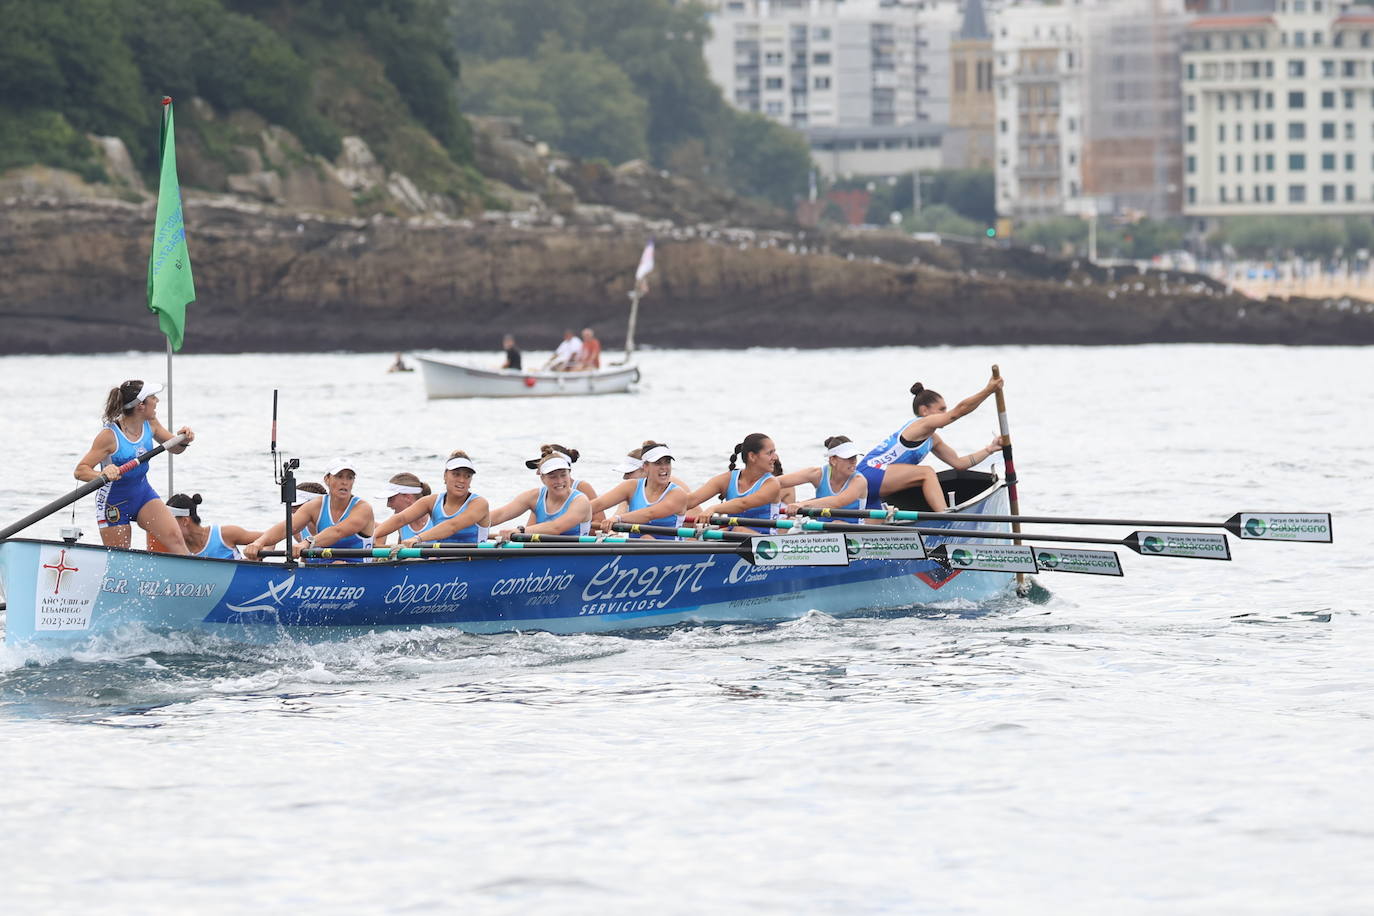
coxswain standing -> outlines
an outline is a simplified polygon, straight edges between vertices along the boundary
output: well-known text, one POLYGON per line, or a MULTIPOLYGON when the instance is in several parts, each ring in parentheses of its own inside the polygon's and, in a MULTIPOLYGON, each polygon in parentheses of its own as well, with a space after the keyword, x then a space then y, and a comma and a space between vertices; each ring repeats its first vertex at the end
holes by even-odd
MULTIPOLYGON (((125 473, 120 472, 119 466, 145 454, 174 436, 155 416, 162 384, 130 380, 109 391, 102 416, 104 427, 96 436, 88 453, 79 460, 74 472, 75 479, 87 482, 102 478, 108 482, 97 495, 97 525, 103 545, 128 549, 131 543, 131 523, 135 522, 170 553, 185 555, 190 553, 178 525, 162 500, 147 481, 148 463, 142 463, 125 473)), ((176 433, 185 437, 184 443, 167 449, 171 454, 180 454, 196 438, 190 428, 183 426, 176 433)))

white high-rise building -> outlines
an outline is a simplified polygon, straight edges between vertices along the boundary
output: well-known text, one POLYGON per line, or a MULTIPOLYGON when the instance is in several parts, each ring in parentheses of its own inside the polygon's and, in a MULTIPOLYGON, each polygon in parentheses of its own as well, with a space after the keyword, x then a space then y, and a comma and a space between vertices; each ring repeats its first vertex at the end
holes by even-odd
POLYGON ((803 131, 808 136, 817 163, 826 174, 895 174, 918 168, 940 168, 940 141, 948 117, 949 89, 948 51, 951 32, 959 27, 957 0, 718 0, 710 20, 712 35, 704 48, 709 71, 731 104, 803 131))
POLYGON ((1279 0, 1273 13, 1199 17, 1188 26, 1183 47, 1184 213, 1200 217, 1286 213, 1342 215, 1374 213, 1374 11, 1328 0, 1279 0))

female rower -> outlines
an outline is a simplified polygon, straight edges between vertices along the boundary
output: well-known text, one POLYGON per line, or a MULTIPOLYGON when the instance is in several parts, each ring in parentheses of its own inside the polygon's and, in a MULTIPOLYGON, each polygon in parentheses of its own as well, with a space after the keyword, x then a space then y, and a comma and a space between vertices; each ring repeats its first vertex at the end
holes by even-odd
MULTIPOLYGON (((648 470, 642 459, 643 446, 629 451, 624 458, 612 465, 612 471, 620 476, 622 481, 634 481, 645 478, 648 470)), ((624 499, 620 503, 604 505, 598 510, 594 509, 594 518, 597 511, 601 511, 603 519, 606 514, 616 514, 625 504, 624 499)))
MULTIPOLYGON (((687 499, 687 490, 673 479, 673 455, 665 444, 647 440, 642 447, 641 456, 642 468, 647 469, 647 476, 624 480, 593 502, 593 510, 605 510, 627 503, 627 511, 615 516, 607 516, 600 524, 602 531, 613 531, 616 523, 657 525, 676 528, 680 526, 687 499)), ((671 535, 662 535, 668 539, 677 539, 671 535)), ((645 534, 646 539, 656 537, 645 534)))
MULTIPOLYGON (((431 495, 431 489, 414 474, 407 472, 402 472, 392 476, 383 491, 374 498, 384 500, 386 505, 393 513, 392 518, 410 507, 422 498, 431 495)), ((416 536, 419 531, 407 523, 400 526, 398 540, 403 541, 416 536)), ((384 535, 397 529, 387 527, 383 533, 386 523, 382 523, 374 534, 374 544, 381 544, 385 542, 384 535)))
POLYGON ((918 485, 932 511, 944 511, 947 505, 934 468, 918 464, 931 452, 955 470, 964 470, 979 463, 1001 448, 1000 436, 995 436, 988 446, 964 456, 960 455, 943 441, 936 431, 973 411, 988 397, 1003 387, 1004 379, 993 376, 981 390, 948 409, 942 396, 917 382, 912 387, 914 420, 908 421, 865 455, 858 467, 868 482, 866 508, 882 509, 881 498, 918 485))
MULTIPOLYGON (((306 481, 296 484, 297 492, 295 502, 291 505, 293 513, 306 503, 318 496, 326 494, 326 488, 321 484, 314 481, 306 481)), ((316 532, 307 524, 293 535, 293 539, 298 542, 303 541, 306 537, 313 536, 316 532)))
POLYGON ((418 543, 475 544, 486 540, 490 514, 489 505, 486 499, 471 492, 471 483, 476 471, 474 463, 464 450, 454 450, 444 465, 445 492, 420 496, 409 506, 378 525, 374 537, 382 537, 398 529, 403 533, 400 542, 403 546, 413 546, 418 543))
MULTIPOLYGON (((560 454, 568 461, 571 474, 571 466, 576 464, 580 456, 580 452, 576 449, 568 448, 559 444, 553 443, 540 445, 540 458, 527 460, 525 464, 529 468, 536 471, 544 457, 552 453, 560 454)), ((573 476, 572 481, 572 487, 586 496, 589 501, 596 501, 598 494, 594 487, 587 480, 580 480, 573 476)), ((593 514, 592 522, 598 522, 604 517, 602 512, 598 511, 593 514)))
POLYGON ((592 516, 591 502, 583 492, 574 489, 571 473, 571 464, 566 454, 551 451, 538 460, 537 467, 542 486, 524 492, 506 505, 491 512, 490 524, 494 526, 515 518, 523 512, 530 513, 526 524, 500 532, 501 539, 506 539, 514 533, 585 535, 589 533, 592 516))
POLYGON ((168 510, 178 525, 188 549, 193 556, 222 559, 242 559, 240 548, 254 541, 261 533, 233 525, 204 526, 198 512, 198 507, 203 501, 200 494, 189 495, 180 492, 167 499, 168 510))
POLYGON ((824 443, 827 464, 784 475, 780 478, 780 486, 794 486, 807 483, 815 487, 815 497, 801 502, 792 501, 787 504, 787 514, 796 514, 798 507, 860 509, 867 498, 867 480, 856 469, 860 449, 846 436, 838 435, 827 438, 824 443))
MULTIPOLYGON (((293 512, 291 523, 292 534, 308 526, 317 533, 305 538, 295 550, 301 547, 359 549, 370 547, 375 527, 374 513, 371 504, 352 494, 356 473, 351 463, 340 459, 332 465, 324 476, 325 495, 309 501, 293 512)), ((247 559, 258 559, 261 551, 274 546, 287 536, 285 522, 277 522, 242 549, 247 559)))
MULTIPOLYGON (((104 426, 95 438, 90 449, 80 460, 74 471, 75 478, 82 481, 107 480, 97 495, 97 527, 105 546, 128 548, 131 542, 131 523, 135 522, 171 553, 184 555, 189 553, 179 527, 147 480, 148 464, 143 463, 124 473, 119 466, 146 453, 173 436, 155 416, 161 384, 130 380, 109 391, 102 416, 104 426)), ((172 454, 181 454, 195 437, 190 428, 182 426, 177 433, 186 437, 185 443, 167 449, 172 454)))
MULTIPOLYGON (((781 487, 772 472, 776 459, 776 449, 772 439, 762 433, 752 433, 734 447, 729 460, 729 470, 715 476, 688 496, 686 509, 689 511, 713 496, 719 496, 723 501, 709 509, 710 514, 726 514, 743 518, 773 519, 777 517, 777 505, 781 487), (743 469, 736 469, 737 459, 743 459, 743 469)), ((738 531, 764 533, 772 533, 772 528, 742 527, 738 531)))

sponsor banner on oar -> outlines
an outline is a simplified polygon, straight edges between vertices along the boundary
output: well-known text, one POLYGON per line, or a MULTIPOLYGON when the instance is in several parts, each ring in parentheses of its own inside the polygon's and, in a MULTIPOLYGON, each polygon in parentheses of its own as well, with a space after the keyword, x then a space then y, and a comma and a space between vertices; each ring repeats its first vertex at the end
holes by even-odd
POLYGON ((954 546, 941 545, 930 552, 929 557, 954 570, 961 570, 1014 573, 1033 573, 1038 572, 1032 547, 1007 545, 967 544, 954 546))
POLYGON ((1115 576, 1124 576, 1117 554, 1111 551, 1047 548, 1032 548, 1038 567, 1043 571, 1047 571, 1115 576))
POLYGON ((1330 514, 1320 513, 1239 513, 1225 522, 1226 528, 1241 539, 1256 539, 1332 543, 1332 523, 1330 514))
POLYGON ((1123 543, 1145 556, 1162 556, 1225 560, 1231 559, 1227 537, 1223 534, 1171 532, 1163 531, 1138 531, 1127 537, 1123 543))
POLYGON ((849 558, 844 535, 839 533, 823 533, 780 536, 758 536, 749 539, 754 564, 760 566, 794 566, 805 565, 848 566, 849 558))
POLYGON ((845 534, 848 552, 851 560, 866 559, 924 559, 927 555, 920 533, 915 532, 903 533, 890 533, 876 532, 869 533, 845 534))

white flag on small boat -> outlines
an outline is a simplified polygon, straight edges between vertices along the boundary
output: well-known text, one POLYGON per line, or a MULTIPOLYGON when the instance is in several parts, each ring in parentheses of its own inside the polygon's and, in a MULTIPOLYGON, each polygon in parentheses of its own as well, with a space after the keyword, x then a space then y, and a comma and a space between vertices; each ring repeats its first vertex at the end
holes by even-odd
POLYGON ((635 274, 635 278, 637 283, 644 280, 654 269, 654 242, 651 238, 645 247, 635 274))

